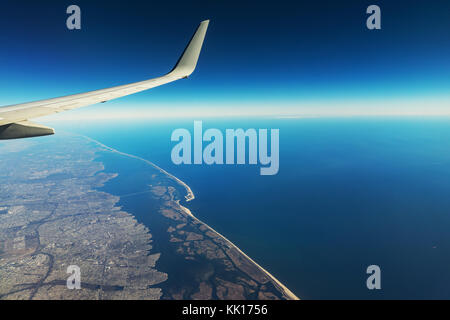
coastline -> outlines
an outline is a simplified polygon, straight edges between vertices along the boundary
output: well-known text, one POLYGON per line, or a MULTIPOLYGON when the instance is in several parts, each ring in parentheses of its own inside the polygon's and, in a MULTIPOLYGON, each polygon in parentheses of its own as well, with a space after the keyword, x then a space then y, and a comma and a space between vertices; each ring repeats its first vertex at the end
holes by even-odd
POLYGON ((297 296, 284 285, 274 276, 256 262, 246 254, 238 247, 232 242, 224 236, 208 225, 193 215, 189 209, 183 206, 177 201, 182 210, 193 219, 201 223, 218 235, 231 246, 233 247, 246 258, 259 268, 259 269, 277 284, 279 288, 289 299, 294 300, 301 300, 297 296))
MULTIPOLYGON (((288 299, 293 300, 301 300, 291 291, 269 272, 257 263, 232 242, 224 236, 208 225, 193 215, 191 211, 187 208, 180 204, 180 200, 176 200, 176 202, 184 213, 191 218, 207 227, 208 229, 216 234, 226 242, 229 246, 234 248, 247 259, 263 272, 266 276, 270 278, 279 289, 288 299)), ((160 172, 164 174, 173 180, 180 185, 186 190, 185 201, 188 202, 194 200, 195 196, 191 188, 184 182, 180 179, 146 159, 142 158, 138 156, 122 152, 106 145, 96 140, 86 136, 77 134, 80 136, 94 143, 111 152, 115 153, 142 161, 151 166, 160 172)))
POLYGON ((153 167, 162 173, 168 176, 186 189, 187 194, 185 197, 185 201, 188 202, 194 200, 195 198, 194 194, 189 186, 184 182, 175 176, 171 174, 165 170, 156 165, 150 161, 135 155, 130 154, 122 152, 111 147, 107 146, 100 142, 96 140, 86 136, 78 134, 80 136, 92 142, 97 144, 106 149, 114 153, 115 153, 132 158, 142 161, 153 167))

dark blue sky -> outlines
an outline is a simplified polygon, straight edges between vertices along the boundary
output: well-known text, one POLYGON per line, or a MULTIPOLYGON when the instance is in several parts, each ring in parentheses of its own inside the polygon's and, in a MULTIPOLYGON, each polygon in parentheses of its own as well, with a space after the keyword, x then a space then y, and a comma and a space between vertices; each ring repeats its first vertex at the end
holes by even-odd
POLYGON ((388 99, 450 97, 450 1, 444 1, 275 1, 266 2, 256 1, 133 1, 9 1, 2 1, 0 16, 0 40, 3 48, 0 52, 0 105, 16 103, 74 93, 137 81, 162 74, 171 69, 199 22, 204 19, 212 19, 197 70, 188 81, 181 81, 112 102, 111 107, 126 105, 184 104, 189 105, 226 105, 240 107, 245 104, 271 103, 273 108, 304 101, 388 99), (66 9, 71 4, 80 5, 82 12, 82 31, 68 31, 65 25, 66 9), (366 27, 366 7, 371 4, 380 5, 382 13, 382 30, 369 31, 366 27))

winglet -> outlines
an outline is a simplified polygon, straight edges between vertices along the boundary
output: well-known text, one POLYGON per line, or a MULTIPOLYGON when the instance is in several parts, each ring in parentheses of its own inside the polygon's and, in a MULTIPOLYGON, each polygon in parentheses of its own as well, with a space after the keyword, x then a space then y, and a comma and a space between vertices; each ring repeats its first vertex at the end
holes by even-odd
POLYGON ((179 76, 182 78, 188 77, 195 69, 200 53, 205 36, 208 26, 210 20, 206 20, 201 22, 186 48, 174 67, 169 74, 179 76))

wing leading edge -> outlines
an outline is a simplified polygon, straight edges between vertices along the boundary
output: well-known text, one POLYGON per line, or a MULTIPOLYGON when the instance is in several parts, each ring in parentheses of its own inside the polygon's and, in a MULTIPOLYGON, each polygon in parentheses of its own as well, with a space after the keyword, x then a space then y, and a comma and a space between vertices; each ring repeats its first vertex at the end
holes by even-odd
POLYGON ((56 98, 2 107, 0 109, 0 140, 40 136, 54 134, 53 129, 29 122, 27 120, 89 105, 107 101, 146 90, 181 79, 186 78, 195 70, 207 29, 210 20, 206 20, 201 22, 193 36, 175 66, 170 72, 163 76, 147 80, 119 86, 56 98))

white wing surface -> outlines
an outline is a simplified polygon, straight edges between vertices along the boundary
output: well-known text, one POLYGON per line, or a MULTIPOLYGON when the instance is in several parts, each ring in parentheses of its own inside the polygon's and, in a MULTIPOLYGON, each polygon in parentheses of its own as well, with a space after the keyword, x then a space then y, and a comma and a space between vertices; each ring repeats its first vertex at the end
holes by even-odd
POLYGON ((201 22, 182 55, 173 69, 167 74, 163 76, 147 80, 119 86, 56 98, 2 107, 0 107, 0 140, 5 139, 14 139, 47 135, 55 133, 53 129, 27 121, 30 119, 52 114, 85 106, 107 101, 146 90, 181 79, 186 78, 193 72, 196 66, 208 26, 209 20, 201 22))

